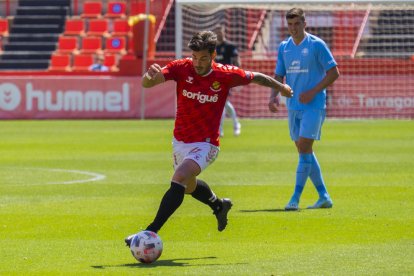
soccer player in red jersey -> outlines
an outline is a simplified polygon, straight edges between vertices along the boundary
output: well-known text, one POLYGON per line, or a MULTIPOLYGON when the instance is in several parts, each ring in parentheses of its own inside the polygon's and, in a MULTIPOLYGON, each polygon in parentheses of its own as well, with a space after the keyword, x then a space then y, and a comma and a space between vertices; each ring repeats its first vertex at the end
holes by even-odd
MULTIPOLYGON (((277 81, 271 77, 261 73, 248 71, 229 65, 216 64, 214 61, 217 38, 215 33, 211 31, 203 31, 193 35, 188 45, 192 52, 192 57, 172 61, 163 68, 157 64, 152 64, 142 79, 142 86, 149 88, 169 80, 174 80, 177 84, 176 88, 177 104, 173 143, 174 174, 171 181, 171 185, 163 197, 154 221, 145 229, 157 233, 168 219, 182 203, 185 194, 190 194, 196 199, 210 206, 218 222, 218 231, 223 231, 227 224, 227 214, 232 206, 231 200, 226 198, 220 200, 206 183, 196 177, 206 168, 215 161, 219 151, 219 126, 224 107, 230 88, 237 86, 254 83, 281 91, 282 95, 292 98, 293 92, 290 87, 277 81)), ((124 240, 129 246, 132 235, 124 240)))

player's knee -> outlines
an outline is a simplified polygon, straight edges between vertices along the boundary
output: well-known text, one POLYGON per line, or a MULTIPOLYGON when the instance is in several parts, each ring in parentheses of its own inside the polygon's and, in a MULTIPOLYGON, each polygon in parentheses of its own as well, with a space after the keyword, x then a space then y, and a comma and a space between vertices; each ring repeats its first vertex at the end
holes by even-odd
POLYGON ((312 142, 306 140, 300 139, 299 140, 296 144, 297 148, 299 153, 312 153, 312 142))

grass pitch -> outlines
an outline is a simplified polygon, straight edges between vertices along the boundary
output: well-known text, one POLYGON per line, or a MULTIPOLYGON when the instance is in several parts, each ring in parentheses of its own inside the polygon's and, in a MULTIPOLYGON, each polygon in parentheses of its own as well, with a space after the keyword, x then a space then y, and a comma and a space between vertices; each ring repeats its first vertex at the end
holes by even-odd
POLYGON ((414 275, 414 121, 383 120, 361 121, 346 121, 328 120, 324 125, 322 141, 316 143, 314 148, 322 168, 328 189, 334 201, 334 208, 322 210, 306 210, 318 197, 312 184, 308 182, 300 203, 301 211, 288 213, 283 210, 293 191, 297 154, 288 136, 287 123, 283 120, 243 120, 241 137, 232 137, 230 120, 226 122, 219 159, 199 177, 209 183, 218 196, 232 198, 234 205, 229 215, 229 226, 224 232, 217 232, 215 219, 208 207, 187 196, 182 205, 159 233, 164 243, 164 252, 158 261, 150 265, 138 264, 123 243, 124 237, 145 227, 153 218, 172 175, 171 136, 173 120, 124 121, 4 121, 0 122, 0 275, 129 275, 390 275, 414 275))

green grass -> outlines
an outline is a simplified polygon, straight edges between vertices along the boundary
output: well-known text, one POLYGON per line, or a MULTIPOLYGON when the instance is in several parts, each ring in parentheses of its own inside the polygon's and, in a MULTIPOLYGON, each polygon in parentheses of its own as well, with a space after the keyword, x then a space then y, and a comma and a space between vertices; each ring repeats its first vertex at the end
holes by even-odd
POLYGON ((286 120, 242 120, 242 135, 236 138, 231 135, 230 121, 226 121, 226 135, 222 140, 220 156, 200 177, 209 183, 219 197, 231 197, 235 204, 229 215, 229 227, 221 233, 216 230, 216 221, 209 208, 187 195, 182 205, 159 233, 164 243, 164 251, 157 263, 146 265, 137 263, 123 243, 123 237, 147 226, 156 213, 161 198, 168 187, 172 172, 171 147, 172 120, 124 121, 0 121, 0 275, 7 275, 205 275, 414 275, 414 121, 389 120, 347 121, 328 120, 324 125, 322 141, 315 143, 315 149, 335 207, 327 210, 307 210, 306 206, 316 202, 317 196, 312 184, 308 182, 301 200, 301 211, 284 213, 283 208, 292 193, 298 154, 288 136, 286 120), (92 176, 80 172, 104 175, 105 179, 98 181, 88 181, 92 176))

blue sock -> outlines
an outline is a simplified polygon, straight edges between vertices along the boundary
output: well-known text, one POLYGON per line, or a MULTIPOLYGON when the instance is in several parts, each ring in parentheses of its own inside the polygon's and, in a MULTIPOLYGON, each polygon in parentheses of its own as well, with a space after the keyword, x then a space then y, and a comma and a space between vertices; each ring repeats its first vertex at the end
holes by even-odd
POLYGON ((308 177, 310 173, 312 165, 312 154, 301 154, 303 153, 299 154, 299 162, 297 168, 295 189, 293 197, 298 203, 302 193, 308 177))
POLYGON ((320 198, 328 198, 329 196, 323 179, 321 171, 320 166, 314 153, 312 155, 312 166, 311 171, 309 176, 318 192, 320 198))

